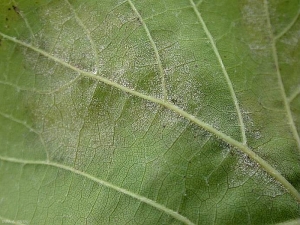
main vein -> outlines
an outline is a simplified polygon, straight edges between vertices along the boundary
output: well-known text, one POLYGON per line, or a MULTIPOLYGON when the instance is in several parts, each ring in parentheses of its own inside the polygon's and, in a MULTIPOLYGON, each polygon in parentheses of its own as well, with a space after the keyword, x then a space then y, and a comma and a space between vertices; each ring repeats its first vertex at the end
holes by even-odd
POLYGON ((0 32, 0 35, 6 39, 23 46, 33 50, 45 56, 54 61, 59 63, 67 68, 74 70, 86 77, 101 81, 106 84, 116 88, 120 90, 141 98, 161 105, 168 109, 173 111, 202 128, 210 132, 227 143, 237 148, 242 151, 255 161, 269 174, 281 183, 294 198, 300 203, 300 195, 296 189, 274 168, 270 164, 260 157, 248 147, 242 143, 236 140, 211 126, 185 111, 179 108, 175 105, 160 99, 138 92, 134 90, 121 85, 103 77, 95 75, 92 73, 81 70, 65 62, 60 59, 55 57, 44 51, 19 40, 13 37, 7 35, 0 32))
POLYGON ((193 0, 190 0, 190 4, 191 4, 194 11, 204 30, 204 31, 208 38, 212 46, 214 52, 221 67, 222 71, 224 75, 229 88, 230 93, 234 103, 237 113, 242 137, 242 141, 245 146, 247 144, 247 140, 245 132, 245 127, 242 116, 241 111, 235 92, 231 81, 228 74, 218 50, 214 40, 203 19, 193 0))
POLYGON ((0 156, 0 160, 6 161, 8 162, 25 164, 50 166, 68 171, 72 172, 73 173, 87 178, 99 184, 117 191, 123 194, 130 196, 155 208, 162 211, 187 225, 196 225, 190 221, 190 220, 176 212, 150 199, 127 190, 123 188, 117 186, 109 182, 100 179, 96 177, 84 172, 65 165, 53 162, 45 161, 35 161, 12 158, 0 156))
POLYGON ((266 12, 267 20, 267 25, 270 32, 271 40, 272 53, 275 64, 277 77, 280 90, 284 104, 287 115, 289 125, 294 138, 295 138, 299 151, 300 153, 300 138, 291 113, 290 105, 287 97, 286 94, 281 74, 279 67, 278 57, 276 45, 276 39, 273 34, 270 20, 270 16, 268 6, 268 1, 264 0, 264 7, 266 12))
POLYGON ((131 0, 127 0, 130 5, 132 9, 138 17, 144 28, 148 38, 154 51, 158 65, 159 71, 161 78, 161 84, 162 88, 163 96, 164 101, 167 101, 168 96, 167 95, 166 84, 165 79, 165 75, 164 71, 160 57, 157 47, 153 39, 147 26, 142 17, 131 0))

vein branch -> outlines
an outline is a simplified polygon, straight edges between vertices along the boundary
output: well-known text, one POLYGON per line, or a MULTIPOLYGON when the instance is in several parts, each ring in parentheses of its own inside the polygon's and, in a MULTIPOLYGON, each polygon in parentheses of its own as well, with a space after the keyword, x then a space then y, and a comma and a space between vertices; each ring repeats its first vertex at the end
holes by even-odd
POLYGON ((292 93, 288 98, 288 102, 291 103, 299 94, 300 96, 300 84, 292 93))
POLYGON ((112 189, 116 191, 131 197, 147 204, 161 211, 162 211, 185 224, 190 225, 196 225, 188 219, 177 212, 174 211, 170 209, 165 206, 158 203, 150 199, 120 187, 115 185, 111 183, 100 179, 90 174, 65 165, 53 162, 47 161, 36 161, 19 159, 0 156, 0 160, 6 161, 7 162, 23 164, 32 165, 39 165, 50 166, 68 171, 72 172, 73 173, 87 178, 101 185, 112 189))
POLYGON ((18 9, 17 5, 18 5, 15 0, 12 0, 12 2, 14 5, 14 9, 20 16, 24 21, 27 28, 29 32, 32 37, 33 40, 35 40, 35 37, 32 29, 28 21, 21 10, 18 9))
POLYGON ((290 30, 296 22, 300 14, 300 6, 297 13, 289 24, 279 33, 275 36, 274 37, 275 40, 278 40, 280 38, 290 30))
POLYGON ((242 141, 244 145, 247 145, 247 140, 245 132, 245 127, 239 104, 234 90, 233 85, 230 79, 221 57, 218 50, 215 42, 203 19, 193 0, 189 0, 192 7, 206 34, 212 46, 214 52, 221 67, 222 71, 224 75, 229 88, 230 92, 232 98, 237 112, 239 124, 241 132, 242 137, 242 141))
POLYGON ((157 47, 146 24, 142 17, 131 0, 128 0, 128 2, 134 12, 135 13, 142 24, 149 40, 154 51, 158 66, 160 75, 161 77, 161 81, 163 96, 164 101, 167 101, 167 94, 165 78, 165 74, 160 57, 157 47))
POLYGON ((29 131, 34 133, 38 135, 40 135, 40 133, 36 130, 27 124, 26 121, 22 121, 10 115, 0 112, 0 114, 1 116, 10 120, 17 123, 22 125, 28 129, 29 131))
POLYGON ((230 145, 235 147, 240 150, 246 154, 256 162, 270 175, 280 182, 295 199, 300 203, 300 195, 296 189, 274 168, 267 162, 260 157, 248 147, 245 144, 238 141, 218 130, 185 111, 181 109, 175 105, 165 101, 136 91, 121 85, 106 78, 92 74, 92 73, 81 70, 65 62, 60 59, 55 57, 44 51, 7 35, 0 32, 1 36, 15 43, 31 49, 45 56, 54 61, 59 63, 67 68, 74 70, 81 74, 82 76, 94 79, 116 88, 122 91, 129 93, 133 95, 160 105, 166 108, 175 112, 179 115, 194 123, 200 127, 215 135, 222 140, 230 145))
POLYGON ((69 0, 65 0, 75 18, 75 19, 79 25, 84 31, 91 45, 92 50, 95 58, 95 69, 94 73, 98 73, 99 67, 98 69, 99 57, 97 51, 96 45, 91 36, 91 34, 90 32, 79 17, 76 12, 72 5, 70 4, 69 0))
POLYGON ((1 116, 14 122, 22 125, 25 127, 31 132, 35 133, 39 138, 41 142, 45 148, 45 152, 47 159, 48 161, 49 159, 49 154, 46 148, 46 146, 43 138, 40 132, 37 130, 33 128, 24 121, 20 120, 16 118, 11 115, 10 115, 0 112, 0 116, 1 116))
POLYGON ((276 39, 273 34, 272 29, 268 5, 268 1, 264 0, 264 6, 266 14, 267 20, 267 25, 270 32, 271 39, 271 43, 273 59, 275 64, 277 77, 279 86, 283 101, 284 105, 287 115, 288 123, 290 126, 291 131, 296 142, 298 148, 300 153, 300 138, 293 119, 288 99, 286 95, 285 89, 283 83, 282 76, 279 67, 278 57, 276 45, 276 39))
POLYGON ((74 83, 80 78, 80 76, 76 76, 75 78, 64 84, 52 90, 45 90, 47 91, 37 89, 35 88, 30 88, 19 86, 15 84, 10 82, 2 81, 0 79, 0 84, 2 85, 6 85, 14 88, 18 90, 19 92, 20 90, 23 91, 34 92, 40 94, 55 94, 55 93, 63 90, 69 87, 74 83))

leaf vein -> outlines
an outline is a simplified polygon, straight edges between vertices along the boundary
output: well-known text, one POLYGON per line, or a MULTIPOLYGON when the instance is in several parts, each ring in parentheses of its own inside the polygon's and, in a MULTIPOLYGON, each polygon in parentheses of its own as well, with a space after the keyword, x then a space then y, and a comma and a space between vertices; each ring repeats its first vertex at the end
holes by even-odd
POLYGON ((229 88, 230 92, 232 98, 237 112, 242 138, 243 144, 247 146, 247 140, 245 132, 245 127, 242 116, 240 107, 234 90, 233 85, 230 79, 222 59, 218 50, 215 42, 203 19, 193 0, 189 0, 192 7, 194 11, 208 38, 212 46, 214 52, 221 67, 222 71, 224 75, 229 88))
POLYGON ((16 13, 18 13, 20 16, 24 21, 27 28, 29 32, 32 37, 33 40, 35 40, 35 37, 32 29, 28 21, 21 10, 18 9, 17 5, 18 5, 15 0, 12 0, 12 2, 14 5, 13 7, 16 13))
POLYGON ((40 132, 37 130, 33 128, 26 123, 26 121, 22 121, 16 118, 11 115, 5 114, 7 113, 0 112, 0 116, 1 116, 14 122, 22 125, 25 127, 31 132, 35 133, 37 135, 45 149, 45 153, 48 161, 49 159, 49 154, 47 148, 46 150, 46 145, 42 136, 40 132))
POLYGON ((37 89, 35 88, 30 88, 19 86, 16 84, 9 82, 0 80, 0 84, 10 86, 18 90, 19 91, 25 91, 32 92, 40 94, 50 94, 48 95, 55 94, 57 92, 59 92, 69 87, 74 83, 80 78, 80 76, 76 76, 75 78, 64 84, 52 90, 45 90, 47 91, 37 89))
POLYGON ((150 199, 130 191, 115 185, 109 182, 100 179, 87 173, 73 168, 65 165, 53 162, 47 161, 36 161, 19 159, 0 156, 0 160, 13 163, 32 165, 39 165, 50 166, 72 172, 74 174, 76 174, 87 178, 101 185, 109 188, 126 195, 131 196, 131 197, 149 205, 161 211, 162 211, 185 224, 190 225, 195 225, 191 221, 177 212, 174 211, 170 209, 165 206, 158 203, 150 199))
POLYGON ((267 25, 270 32, 271 40, 271 44, 273 59, 275 64, 277 77, 280 91, 287 115, 288 122, 290 126, 291 131, 296 142, 299 151, 300 153, 300 138, 294 122, 290 107, 290 106, 285 90, 283 83, 282 76, 280 71, 278 57, 276 45, 276 40, 272 31, 268 4, 268 0, 264 0, 264 8, 266 13, 267 21, 267 25))
POLYGON ((158 65, 159 69, 159 72, 161 76, 161 82, 163 94, 163 98, 165 102, 168 99, 166 87, 165 76, 164 70, 162 64, 158 50, 158 49, 154 41, 148 28, 148 27, 140 14, 131 0, 128 0, 128 2, 134 12, 138 17, 143 26, 149 40, 154 51, 158 65))
POLYGON ((300 15, 300 6, 297 13, 295 16, 287 26, 279 33, 275 36, 274 37, 275 41, 277 40, 287 33, 293 26, 296 22, 300 15))
POLYGON ((69 7, 71 11, 75 18, 75 19, 79 25, 84 31, 91 45, 92 50, 95 58, 95 69, 94 73, 98 73, 98 69, 99 57, 96 49, 96 45, 91 36, 90 32, 84 24, 77 14, 75 10, 69 1, 70 0, 65 0, 66 4, 68 4, 69 7))
POLYGON ((86 77, 93 79, 98 80, 108 85, 116 88, 122 91, 129 93, 133 95, 160 105, 175 112, 179 115, 194 123, 200 127, 215 135, 227 143, 237 148, 246 154, 255 161, 270 175, 280 182, 297 201, 300 202, 300 195, 293 185, 288 182, 280 173, 267 162, 259 156, 248 147, 242 143, 234 139, 220 131, 216 129, 212 126, 204 122, 192 115, 186 112, 175 105, 157 98, 141 93, 134 90, 121 85, 110 80, 104 77, 98 76, 88 72, 79 69, 74 66, 67 63, 58 58, 57 58, 42 50, 32 46, 13 37, 7 35, 0 32, 1 36, 15 43, 31 49, 45 56, 54 61, 59 63, 67 68, 74 70, 86 77))
POLYGON ((300 85, 295 89, 294 90, 291 95, 287 98, 288 102, 291 103, 299 94, 300 96, 300 85))

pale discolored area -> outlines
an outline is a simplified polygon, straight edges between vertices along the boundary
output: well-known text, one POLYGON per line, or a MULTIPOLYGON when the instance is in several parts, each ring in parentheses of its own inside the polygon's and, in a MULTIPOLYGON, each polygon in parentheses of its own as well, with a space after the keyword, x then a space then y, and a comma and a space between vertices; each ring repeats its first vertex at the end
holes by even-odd
POLYGON ((257 1, 140 1, 48 1, 40 0, 33 3, 26 1, 5 1, 0 4, 0 221, 27 224, 273 224, 297 218, 299 214, 299 205, 283 186, 244 153, 194 123, 192 119, 197 118, 232 138, 247 145, 279 171, 299 191, 299 152, 295 130, 299 131, 299 95, 296 91, 300 84, 298 63, 299 21, 298 17, 299 7, 297 1, 291 1, 286 8, 283 1, 272 3, 257 1), (165 100, 187 112, 188 116, 181 116, 168 105, 158 104, 157 99, 165 100), (292 20, 292 26, 279 38, 280 32, 288 27, 292 20), (115 83, 102 82, 102 77, 115 83))

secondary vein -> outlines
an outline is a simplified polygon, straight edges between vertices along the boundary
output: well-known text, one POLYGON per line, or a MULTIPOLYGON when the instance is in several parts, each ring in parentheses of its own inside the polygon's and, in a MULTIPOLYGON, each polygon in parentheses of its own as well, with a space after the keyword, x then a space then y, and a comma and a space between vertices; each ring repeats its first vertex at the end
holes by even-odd
POLYGON ((245 132, 245 127, 242 116, 240 107, 234 90, 233 85, 230 79, 222 59, 220 55, 214 40, 203 19, 193 0, 190 0, 190 4, 191 4, 194 11, 204 30, 204 31, 208 38, 212 46, 214 52, 221 67, 222 71, 224 75, 229 88, 230 93, 234 103, 237 113, 242 137, 242 141, 244 145, 247 145, 247 140, 245 132))
POLYGON ((20 16, 24 21, 27 28, 33 40, 35 40, 35 37, 32 29, 27 19, 24 15, 22 11, 20 10, 19 9, 15 0, 12 0, 12 2, 14 5, 13 7, 16 13, 20 15, 20 16))
POLYGON ((92 50, 95 58, 95 70, 94 72, 95 74, 98 73, 99 56, 98 55, 96 45, 91 36, 91 34, 90 32, 84 24, 77 14, 75 10, 69 1, 70 0, 65 0, 66 4, 68 4, 69 7, 76 20, 79 25, 84 31, 87 36, 88 39, 91 45, 92 50))
POLYGON ((0 156, 0 160, 7 161, 7 162, 24 164, 39 165, 51 166, 57 168, 72 172, 73 173, 87 178, 99 184, 112 189, 136 199, 149 205, 161 211, 162 211, 187 225, 196 225, 188 219, 177 212, 174 211, 170 209, 165 206, 158 203, 150 199, 120 187, 115 185, 111 183, 100 179, 94 176, 87 173, 59 163, 43 161, 35 161, 12 158, 0 156))
POLYGON ((41 142, 45 149, 45 153, 47 158, 48 161, 49 159, 49 154, 47 149, 43 138, 40 132, 32 127, 24 121, 20 120, 16 118, 11 115, 9 115, 0 111, 0 116, 1 116, 12 121, 25 127, 31 132, 35 133, 39 138, 41 142))
POLYGON ((300 96, 300 84, 298 87, 294 89, 294 90, 291 94, 287 99, 290 104, 299 94, 300 96))
POLYGON ((300 14, 300 8, 299 8, 297 13, 289 24, 279 33, 275 36, 274 37, 275 40, 277 40, 287 33, 293 26, 296 22, 300 14))
POLYGON ((161 77, 162 88, 163 96, 164 101, 167 101, 167 92, 166 88, 165 75, 164 71, 160 57, 157 47, 155 43, 147 26, 142 17, 131 0, 127 0, 130 5, 132 9, 138 17, 144 28, 148 38, 154 51, 157 61, 159 70, 161 77))
POLYGON ((267 20, 267 25, 270 32, 272 53, 275 65, 276 71, 279 87, 283 101, 284 105, 287 115, 288 122, 290 126, 291 131, 296 142, 299 151, 300 153, 300 138, 291 113, 290 105, 287 97, 283 83, 282 76, 279 67, 278 57, 276 45, 276 40, 272 31, 272 30, 269 11, 268 6, 268 1, 264 0, 264 6, 266 14, 267 20))

